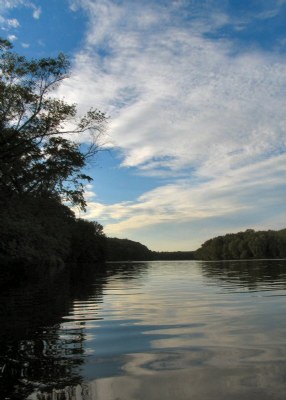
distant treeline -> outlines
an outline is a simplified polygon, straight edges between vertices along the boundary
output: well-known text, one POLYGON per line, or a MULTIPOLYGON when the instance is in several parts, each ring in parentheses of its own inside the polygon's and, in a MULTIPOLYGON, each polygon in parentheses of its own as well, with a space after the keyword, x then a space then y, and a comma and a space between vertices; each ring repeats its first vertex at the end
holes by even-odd
POLYGON ((184 251, 170 252, 160 252, 152 251, 142 244, 141 243, 126 239, 110 238, 106 238, 106 257, 107 261, 138 261, 161 260, 190 260, 194 259, 194 252, 190 251, 182 252, 184 251))
POLYGON ((198 250, 194 251, 160 252, 152 251, 140 243, 125 239, 111 238, 106 238, 107 243, 106 252, 107 261, 124 261, 131 260, 135 261, 152 260, 226 260, 241 259, 286 258, 286 229, 278 231, 271 230, 265 231, 256 231, 249 229, 244 232, 220 236, 207 240, 198 250))
POLYGON ((276 231, 272 230, 264 231, 255 231, 252 229, 247 229, 246 231, 233 234, 227 234, 223 236, 219 236, 206 241, 195 253, 195 258, 203 260, 219 260, 242 259, 282 258, 286 258, 286 229, 276 231))
POLYGON ((181 251, 165 252, 167 251, 161 252, 156 252, 154 251, 152 252, 153 256, 153 260, 194 260, 195 258, 195 252, 193 251, 181 251))

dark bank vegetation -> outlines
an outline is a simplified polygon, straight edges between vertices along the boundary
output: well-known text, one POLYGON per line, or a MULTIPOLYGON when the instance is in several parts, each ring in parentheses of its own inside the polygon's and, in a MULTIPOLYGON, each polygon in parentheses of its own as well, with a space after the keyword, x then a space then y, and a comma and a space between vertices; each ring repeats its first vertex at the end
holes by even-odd
POLYGON ((195 252, 193 251, 178 251, 166 252, 168 251, 157 252, 153 251, 153 259, 156 260, 194 260, 195 258, 195 252))
POLYGON ((126 239, 110 238, 106 238, 106 257, 107 261, 145 261, 153 259, 152 251, 148 249, 145 245, 141 244, 141 243, 126 239))
POLYGON ((142 244, 141 243, 126 239, 112 238, 106 238, 106 257, 107 261, 143 261, 156 260, 194 260, 194 252, 191 251, 161 252, 152 251, 142 244))
POLYGON ((146 261, 155 260, 159 261, 168 260, 194 260, 194 252, 190 251, 164 252, 160 252, 152 251, 142 244, 141 243, 126 239, 112 238, 106 238, 106 257, 107 261, 146 261))
POLYGON ((84 210, 86 205, 84 197, 84 185, 93 179, 83 172, 90 158, 96 155, 99 149, 100 139, 106 126, 106 115, 95 109, 90 109, 81 119, 77 115, 76 106, 54 96, 53 92, 64 79, 68 78, 69 62, 62 53, 57 58, 27 59, 13 52, 11 43, 0 38, 0 249, 1 275, 9 274, 8 265, 36 265, 40 270, 40 265, 60 266, 68 262, 98 261, 104 259, 104 236, 102 228, 99 224, 78 219, 67 205, 76 206, 84 210), (81 134, 89 135, 84 147, 76 139, 81 134))
POLYGON ((255 231, 252 229, 247 229, 246 231, 233 234, 228 234, 216 237, 205 242, 195 253, 196 259, 207 260, 219 260, 242 259, 265 259, 286 258, 286 229, 276 231, 272 230, 264 231, 255 231))
POLYGON ((10 278, 12 273, 22 279, 30 279, 29 268, 33 267, 31 271, 33 275, 43 274, 43 267, 48 267, 46 272, 53 273, 62 268, 66 264, 72 264, 95 262, 100 262, 104 261, 105 238, 101 224, 75 218, 74 214, 68 207, 53 199, 28 196, 15 196, 9 196, 9 201, 1 195, 0 204, 0 266, 0 278, 10 278), (19 275, 19 267, 21 267, 22 275, 19 275))
POLYGON ((252 229, 248 229, 242 232, 228 234, 207 240, 198 250, 194 251, 160 252, 152 251, 140 243, 125 239, 107 238, 107 259, 112 261, 151 260, 225 260, 248 259, 279 259, 286 258, 286 229, 276 231, 272 230, 264 231, 256 231, 252 229))

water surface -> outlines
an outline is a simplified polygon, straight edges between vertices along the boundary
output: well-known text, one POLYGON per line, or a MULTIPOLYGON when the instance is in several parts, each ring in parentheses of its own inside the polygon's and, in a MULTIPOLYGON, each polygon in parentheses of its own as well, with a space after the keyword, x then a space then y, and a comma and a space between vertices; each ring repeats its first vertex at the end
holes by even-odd
POLYGON ((109 264, 106 272, 86 274, 73 280, 66 276, 49 285, 38 288, 21 288, 4 291, 0 296, 0 388, 4 398, 11 399, 141 400, 168 400, 281 399, 285 399, 286 383, 286 261, 175 262, 121 263, 109 264))

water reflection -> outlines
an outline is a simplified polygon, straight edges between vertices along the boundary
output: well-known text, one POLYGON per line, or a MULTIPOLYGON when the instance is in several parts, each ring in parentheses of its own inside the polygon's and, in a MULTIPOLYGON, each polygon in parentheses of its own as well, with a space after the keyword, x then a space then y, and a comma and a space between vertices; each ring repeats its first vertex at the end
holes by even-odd
MULTIPOLYGON (((285 364, 277 367, 273 369, 273 365, 256 366, 246 365, 242 368, 233 367, 223 368, 208 365, 195 367, 190 368, 188 359, 183 353, 177 356, 171 355, 169 360, 167 356, 159 357, 150 355, 150 359, 155 358, 156 370, 150 370, 150 360, 148 366, 148 373, 136 376, 132 375, 114 378, 110 378, 94 381, 89 386, 89 394, 91 399, 103 399, 107 400, 124 399, 141 400, 145 399, 156 400, 160 399, 171 400, 183 400, 190 399, 194 400, 209 399, 215 400, 230 399, 285 399, 285 364), (159 362, 163 367, 164 371, 158 371, 158 366, 159 362)), ((140 362, 139 357, 137 357, 137 362, 140 362)))
POLYGON ((285 316, 286 261, 218 263, 185 262, 109 264, 107 269, 95 274, 92 270, 82 276, 63 276, 52 284, 39 288, 20 289, 1 294, 0 371, 2 375, 0 393, 8 399, 66 400, 171 399, 181 400, 212 399, 283 399, 286 387, 286 325, 285 316))
POLYGON ((102 294, 102 284, 107 277, 100 273, 97 286, 92 285, 94 274, 90 268, 84 277, 77 274, 76 278, 69 274, 63 274, 56 279, 40 286, 20 287, 8 289, 1 294, 0 301, 1 306, 0 313, 1 328, 0 333, 0 393, 8 398, 22 399, 33 391, 35 387, 63 387, 67 385, 74 385, 82 382, 82 377, 80 373, 80 367, 83 362, 83 343, 85 339, 85 331, 84 326, 80 325, 71 329, 61 328, 62 316, 69 315, 74 303, 74 299, 93 296, 94 301, 100 301, 102 294))
POLYGON ((265 289, 269 290, 273 290, 273 287, 280 289, 286 288, 286 260, 247 260, 245 261, 234 261, 212 262, 200 262, 200 265, 203 275, 210 278, 210 283, 219 285, 223 284, 226 288, 228 284, 232 290, 234 285, 251 290, 261 290, 265 289))
MULTIPOLYGON (((117 400, 121 399, 136 400, 156 400, 160 399, 169 400, 185 400, 190 399, 194 400, 209 399, 215 400, 232 399, 240 399, 244 400, 257 399, 267 400, 272 399, 285 399, 285 363, 278 365, 273 362, 261 365, 247 360, 241 369, 237 364, 225 366, 194 364, 194 358, 188 353, 169 354, 148 354, 132 355, 126 366, 125 375, 94 380, 88 383, 56 390, 51 393, 42 392, 28 396, 30 400, 60 400, 64 399, 71 400, 117 400)), ((225 357, 226 353, 222 352, 221 357, 225 357)))
POLYGON ((91 339, 88 334, 89 322, 93 323, 103 318, 100 314, 100 305, 102 301, 104 288, 109 278, 117 274, 117 279, 126 280, 134 279, 135 268, 139 276, 146 266, 138 263, 124 265, 110 264, 107 269, 95 270, 93 266, 84 266, 84 272, 63 273, 57 278, 37 286, 33 285, 26 287, 19 285, 17 287, 2 289, 0 297, 0 394, 6 399, 23 399, 31 393, 41 392, 46 390, 51 393, 77 393, 83 380, 81 368, 89 352, 84 346, 84 342, 91 339))

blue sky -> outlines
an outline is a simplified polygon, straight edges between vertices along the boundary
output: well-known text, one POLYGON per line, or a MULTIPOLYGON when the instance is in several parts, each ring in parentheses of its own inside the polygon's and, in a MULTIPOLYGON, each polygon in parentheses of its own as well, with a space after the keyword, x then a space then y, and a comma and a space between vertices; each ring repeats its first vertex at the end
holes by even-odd
POLYGON ((77 104, 81 114, 93 105, 110 116, 108 135, 103 142, 108 151, 100 153, 98 159, 87 170, 95 179, 87 188, 88 207, 86 214, 77 214, 82 217, 96 220, 103 224, 108 235, 140 241, 155 250, 193 250, 210 237, 247 229, 278 229, 286 227, 286 111, 286 0, 164 0, 160 1, 142 0, 3 0, 0 5, 1 35, 13 41, 16 50, 30 57, 54 56, 63 50, 72 60, 71 78, 59 86, 57 95, 77 104))

